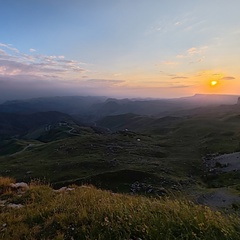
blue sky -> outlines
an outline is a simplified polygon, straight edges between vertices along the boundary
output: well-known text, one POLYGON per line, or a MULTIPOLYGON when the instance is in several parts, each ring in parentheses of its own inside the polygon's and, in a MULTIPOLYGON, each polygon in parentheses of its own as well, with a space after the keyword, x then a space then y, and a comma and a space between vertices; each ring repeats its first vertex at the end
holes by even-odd
POLYGON ((8 0, 0 5, 0 98, 11 98, 53 95, 103 95, 121 97, 148 97, 165 98, 191 95, 195 93, 219 93, 238 94, 240 87, 239 81, 240 71, 238 65, 240 58, 239 40, 240 36, 240 0, 204 0, 200 1, 178 0, 81 0, 8 0), (213 87, 209 87, 212 80, 219 82, 213 87))

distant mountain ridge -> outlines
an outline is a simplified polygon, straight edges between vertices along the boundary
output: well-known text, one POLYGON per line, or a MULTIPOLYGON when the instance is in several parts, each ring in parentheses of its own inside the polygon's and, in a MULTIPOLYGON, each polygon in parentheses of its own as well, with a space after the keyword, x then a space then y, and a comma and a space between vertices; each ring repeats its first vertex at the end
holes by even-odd
POLYGON ((0 112, 17 113, 26 113, 30 114, 38 112, 55 111, 62 112, 67 114, 83 116, 92 116, 92 119, 97 120, 103 117, 111 115, 118 115, 130 113, 144 115, 163 117, 177 111, 186 110, 201 107, 233 104, 237 104, 239 95, 223 95, 215 94, 217 95, 205 94, 197 94, 193 96, 169 99, 127 99, 118 99, 102 97, 86 97, 82 96, 62 97, 39 98, 33 99, 8 101, 0 104, 0 112))
POLYGON ((192 103, 196 103, 200 105, 204 105, 211 104, 215 105, 216 104, 236 104, 238 100, 239 95, 231 95, 213 94, 195 94, 194 96, 179 98, 180 101, 187 101, 191 100, 192 103))
POLYGON ((0 112, 31 113, 51 111, 55 111, 62 112, 69 114, 73 114, 81 112, 83 113, 88 112, 89 109, 93 104, 105 101, 107 97, 98 97, 76 96, 70 96, 68 97, 55 97, 41 98, 37 98, 22 100, 17 100, 7 101, 1 104, 0 105, 0 112))

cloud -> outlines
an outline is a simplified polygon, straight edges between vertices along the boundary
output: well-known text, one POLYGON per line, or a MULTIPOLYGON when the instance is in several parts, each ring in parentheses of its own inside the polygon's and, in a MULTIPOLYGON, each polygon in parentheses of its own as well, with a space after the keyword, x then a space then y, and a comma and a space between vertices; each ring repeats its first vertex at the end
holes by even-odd
POLYGON ((20 51, 16 48, 12 47, 12 45, 10 44, 6 44, 0 43, 0 47, 3 47, 11 51, 16 53, 20 53, 20 51))
POLYGON ((120 94, 119 89, 121 83, 126 82, 123 80, 91 79, 87 80, 79 79, 66 79, 59 81, 58 75, 51 75, 39 76, 33 75, 27 74, 29 75, 24 75, 4 76, 0 75, 0 97, 2 100, 19 99, 34 98, 38 97, 55 96, 61 96, 84 95, 107 95, 111 96, 115 94, 120 94), (46 80, 50 78, 52 80, 46 80))
POLYGON ((89 79, 89 71, 86 67, 88 64, 78 61, 72 59, 68 59, 64 56, 60 55, 46 55, 33 51, 29 49, 29 53, 22 52, 8 44, 0 43, 0 98, 3 100, 47 96, 70 95, 107 95, 120 94, 119 88, 124 89, 128 88, 124 86, 125 80, 114 79, 117 76, 113 76, 113 79, 93 79, 89 79))
POLYGON ((0 49, 0 56, 3 55, 7 55, 7 54, 4 50, 0 49))
POLYGON ((189 55, 200 54, 204 53, 205 51, 208 47, 206 46, 202 46, 204 47, 200 47, 196 48, 198 47, 193 47, 187 50, 187 52, 189 55))
POLYGON ((189 49, 188 48, 187 53, 191 55, 192 54, 200 53, 198 52, 200 51, 196 48, 194 47, 189 49))
MULTIPOLYGON (((67 59, 63 56, 32 54, 30 55, 22 52, 8 44, 0 43, 0 47, 4 49, 0 49, 0 74, 6 76, 23 75, 27 75, 39 77, 44 77, 48 76, 49 77, 58 75, 59 79, 64 78, 70 79, 88 71, 88 70, 82 67, 84 63, 74 60, 67 59)), ((29 50, 31 53, 35 53, 35 49, 30 48, 29 50)))
POLYGON ((236 77, 228 76, 226 77, 224 77, 219 80, 234 80, 235 78, 236 77))
POLYGON ((180 62, 168 61, 162 61, 161 63, 165 65, 170 66, 178 65, 179 63, 180 62))
POLYGON ((168 88, 187 88, 193 86, 191 85, 178 85, 176 86, 172 86, 168 88))
POLYGON ((178 77, 172 77, 172 79, 188 79, 188 77, 180 76, 176 76, 178 77))
MULTIPOLYGON (((201 47, 193 47, 188 49, 184 54, 180 54, 176 55, 176 58, 180 58, 178 59, 184 58, 188 58, 196 56, 198 56, 198 57, 205 53, 208 48, 208 46, 203 46, 201 47)), ((203 61, 204 57, 202 57, 198 59, 199 60, 195 62, 199 62, 203 61)))
POLYGON ((88 84, 88 86, 94 85, 92 86, 107 86, 105 87, 118 86, 120 84, 125 82, 125 80, 116 80, 100 79, 89 79, 84 81, 88 84))
POLYGON ((200 63, 204 61, 205 57, 203 56, 202 58, 196 59, 193 61, 189 62, 189 64, 193 64, 200 63))

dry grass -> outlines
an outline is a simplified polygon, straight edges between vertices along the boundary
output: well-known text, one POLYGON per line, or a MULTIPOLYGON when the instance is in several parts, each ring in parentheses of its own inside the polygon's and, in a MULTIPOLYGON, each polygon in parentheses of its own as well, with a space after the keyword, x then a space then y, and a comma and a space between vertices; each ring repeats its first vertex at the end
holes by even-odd
POLYGON ((10 191, 10 185, 11 183, 15 183, 15 179, 8 177, 1 177, 0 175, 0 194, 3 194, 10 191))
POLYGON ((25 207, 18 209, 11 209, 6 206, 0 208, 0 239, 110 239, 162 239, 167 240, 178 239, 240 239, 240 233, 239 218, 235 216, 226 216, 219 212, 212 211, 207 207, 196 205, 188 201, 165 199, 152 199, 138 196, 136 197, 99 190, 93 187, 75 187, 73 191, 58 193, 54 192, 50 186, 38 184, 31 184, 29 189, 21 196, 11 196, 7 202, 20 203, 25 207))
POLYGON ((0 177, 0 187, 5 187, 10 185, 11 183, 15 183, 15 179, 8 177, 0 177))

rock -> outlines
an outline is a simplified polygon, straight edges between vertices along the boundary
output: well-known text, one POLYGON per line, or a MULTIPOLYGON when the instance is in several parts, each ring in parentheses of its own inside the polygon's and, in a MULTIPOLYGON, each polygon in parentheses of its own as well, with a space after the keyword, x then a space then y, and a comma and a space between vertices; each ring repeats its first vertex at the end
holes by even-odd
POLYGON ((1 200, 0 203, 0 207, 4 207, 6 202, 6 200, 1 200))
POLYGON ((18 182, 20 183, 14 183, 16 184, 12 183, 9 185, 11 188, 19 189, 20 188, 28 189, 29 188, 28 184, 23 182, 18 182))
POLYGON ((57 192, 60 193, 58 192, 62 192, 66 191, 67 187, 61 187, 60 189, 54 190, 52 191, 57 192))
POLYGON ((54 192, 59 193, 63 192, 67 192, 75 190, 74 188, 63 187, 57 190, 53 190, 54 192))
POLYGON ((7 205, 7 207, 17 209, 21 208, 24 206, 21 204, 17 204, 11 203, 7 205))

